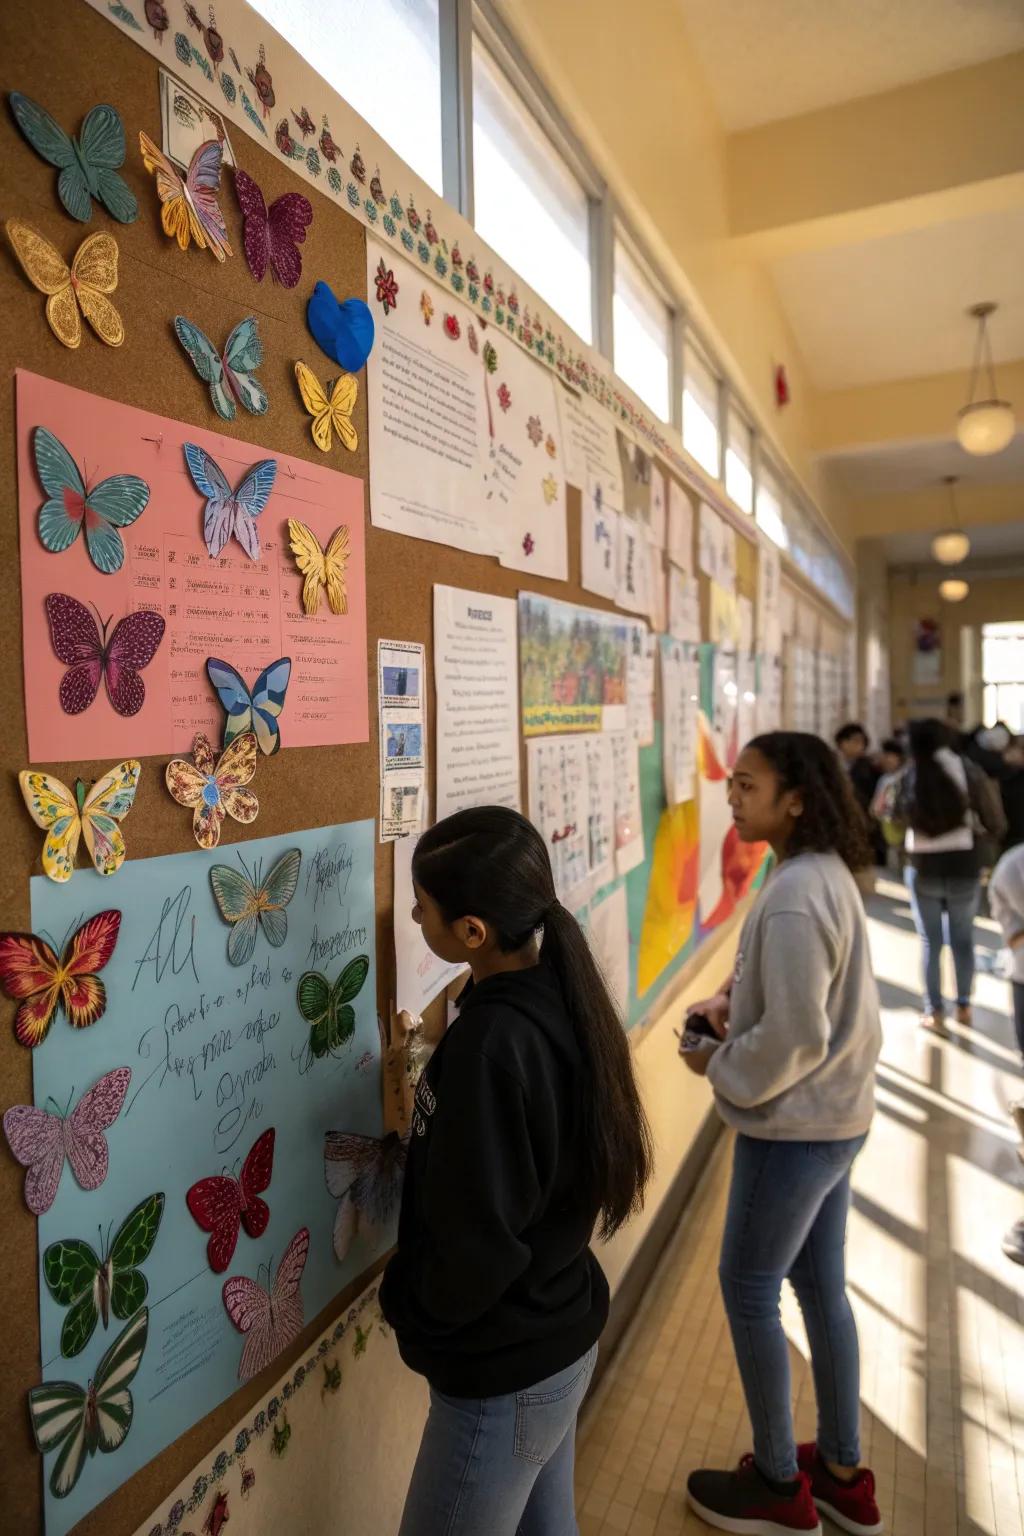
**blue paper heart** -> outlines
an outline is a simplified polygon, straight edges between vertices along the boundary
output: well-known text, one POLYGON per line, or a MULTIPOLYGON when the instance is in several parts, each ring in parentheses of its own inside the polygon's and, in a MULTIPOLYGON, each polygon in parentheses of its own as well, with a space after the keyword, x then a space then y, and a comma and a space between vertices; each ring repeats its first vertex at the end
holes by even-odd
POLYGON ((365 302, 357 297, 342 302, 338 301, 327 283, 318 280, 307 306, 307 323, 312 336, 325 353, 348 372, 358 372, 364 365, 372 349, 375 332, 373 315, 365 302))

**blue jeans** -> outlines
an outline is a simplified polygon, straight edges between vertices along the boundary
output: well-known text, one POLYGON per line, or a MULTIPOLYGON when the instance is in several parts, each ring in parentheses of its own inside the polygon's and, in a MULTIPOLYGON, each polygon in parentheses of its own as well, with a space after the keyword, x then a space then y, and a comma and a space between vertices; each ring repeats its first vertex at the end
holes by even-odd
POLYGON ((926 875, 908 865, 905 874, 915 926, 922 941, 926 1007, 940 1014, 944 1008, 941 983, 941 955, 944 942, 948 942, 953 954, 958 1006, 966 1006, 970 1003, 975 970, 973 926, 980 898, 980 882, 977 877, 949 878, 926 875))
POLYGON ((737 1137, 719 1272, 721 1286, 753 1432, 755 1463, 771 1479, 792 1480, 798 1473, 792 1417, 789 1354, 779 1310, 782 1281, 788 1277, 798 1298, 809 1339, 818 1412, 817 1444, 824 1459, 850 1468, 859 1465, 859 1350, 856 1326, 845 1288, 845 1245, 852 1165, 867 1137, 827 1142, 766 1141, 742 1135, 737 1137))
POLYGON ((578 1536, 574 1495, 575 1421, 592 1376, 597 1357, 596 1343, 587 1355, 555 1375, 527 1389, 504 1396, 475 1399, 450 1397, 431 1388, 429 1413, 405 1505, 399 1536, 578 1536))

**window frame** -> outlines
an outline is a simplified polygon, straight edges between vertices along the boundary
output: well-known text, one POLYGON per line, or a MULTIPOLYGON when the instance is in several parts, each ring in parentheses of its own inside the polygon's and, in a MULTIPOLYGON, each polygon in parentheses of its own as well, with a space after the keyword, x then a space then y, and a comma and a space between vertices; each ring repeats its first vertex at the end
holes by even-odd
POLYGON ((685 452, 706 475, 724 488, 724 458, 723 401, 728 389, 727 376, 718 361, 714 349, 710 348, 697 328, 687 320, 682 341, 682 356, 678 390, 680 406, 680 431, 685 452), (686 358, 688 350, 693 352, 704 365, 714 381, 714 401, 711 413, 715 423, 717 434, 717 463, 714 471, 702 463, 686 445, 685 436, 685 396, 687 389, 687 376, 686 358))
POLYGON ((753 419, 733 391, 729 389, 725 407, 725 430, 723 440, 723 485, 726 495, 732 504, 746 516, 755 517, 757 485, 757 432, 753 419), (746 507, 733 496, 728 487, 729 472, 728 467, 729 455, 732 450, 732 425, 734 417, 742 424, 747 444, 747 458, 744 465, 750 480, 750 506, 746 507))
POLYGON ((614 304, 616 269, 615 248, 620 244, 660 304, 664 306, 666 323, 665 340, 668 371, 667 386, 668 416, 661 417, 626 379, 622 380, 663 425, 673 425, 674 407, 673 403, 676 390, 676 336, 679 307, 672 295, 671 290, 636 239, 631 228, 615 206, 612 221, 611 280, 612 306, 611 349, 608 360, 615 369, 614 340, 614 304))

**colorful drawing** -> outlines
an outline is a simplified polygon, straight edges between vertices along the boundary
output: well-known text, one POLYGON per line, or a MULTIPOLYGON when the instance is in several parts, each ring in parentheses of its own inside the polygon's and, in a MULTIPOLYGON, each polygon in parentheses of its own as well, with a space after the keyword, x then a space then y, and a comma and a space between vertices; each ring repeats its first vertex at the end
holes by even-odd
POLYGON ((159 1230, 165 1202, 163 1193, 153 1193, 138 1204, 122 1222, 108 1250, 104 1243, 100 1256, 86 1241, 68 1238, 49 1245, 42 1255, 43 1276, 50 1294, 59 1307, 69 1307, 61 1331, 61 1354, 68 1359, 75 1356, 86 1346, 101 1318, 106 1331, 111 1313, 123 1322, 133 1317, 148 1296, 148 1282, 140 1267, 150 1255, 159 1230))
POLYGON ((691 941, 695 932, 698 878, 698 814, 696 802, 691 800, 662 811, 655 838, 637 958, 637 993, 641 997, 653 986, 667 966, 677 959, 691 941))
POLYGON ((207 498, 204 514, 204 536, 210 558, 218 558, 233 534, 251 560, 259 560, 261 552, 257 520, 264 510, 274 487, 277 469, 276 459, 264 459, 253 465, 234 491, 217 463, 207 451, 194 443, 187 442, 182 446, 195 488, 207 498))
POLYGON ((316 1060, 333 1053, 351 1040, 355 1027, 355 1013, 350 1004, 364 985, 369 968, 369 958, 365 955, 358 955, 346 965, 332 985, 321 972, 309 971, 300 976, 297 991, 299 1012, 310 1026, 309 1047, 310 1055, 316 1060))
POLYGON ((207 1255, 210 1268, 214 1273, 222 1273, 227 1267, 235 1250, 240 1230, 244 1228, 249 1238, 258 1239, 266 1229, 270 1218, 269 1205, 260 1197, 268 1188, 272 1178, 276 1128, 271 1127, 256 1140, 245 1159, 237 1178, 231 1175, 214 1175, 199 1180, 188 1189, 185 1203, 200 1229, 211 1234, 207 1246, 207 1255))
POLYGON ((132 525, 142 514, 149 502, 150 487, 140 476, 120 474, 109 476, 90 488, 67 449, 51 431, 41 425, 32 431, 32 451, 38 477, 48 497, 39 509, 37 526, 40 540, 49 553, 61 553, 70 548, 83 530, 87 552, 94 566, 104 574, 113 574, 123 566, 125 552, 119 529, 132 525))
POLYGON ((268 207, 261 189, 251 176, 239 168, 235 173, 235 190, 244 218, 244 250, 251 273, 257 282, 262 282, 269 267, 275 280, 286 288, 294 288, 301 278, 302 258, 298 246, 305 241, 307 230, 313 219, 312 205, 302 193, 290 192, 280 196, 268 207))
POLYGON ((208 384, 212 403, 218 414, 225 420, 234 420, 237 401, 252 414, 261 415, 268 411, 268 396, 254 372, 262 364, 263 350, 255 317, 248 316, 232 329, 222 355, 202 330, 179 314, 174 320, 174 328, 180 342, 190 358, 200 379, 208 384))
POLYGON ((154 657, 165 632, 165 619, 151 610, 140 610, 123 616, 107 639, 111 618, 103 622, 78 600, 63 592, 48 594, 44 605, 53 649, 59 660, 68 667, 59 687, 59 701, 66 714, 79 715, 94 702, 102 677, 110 704, 117 713, 127 718, 138 713, 145 700, 145 683, 139 674, 154 657))
POLYGON ((11 91, 9 100, 16 122, 23 135, 42 158, 60 170, 57 186, 58 195, 69 216, 86 223, 92 217, 92 202, 95 197, 118 222, 129 223, 138 217, 138 204, 129 187, 117 172, 124 162, 126 153, 124 129, 120 116, 113 107, 103 104, 93 107, 84 118, 79 137, 71 138, 44 108, 19 92, 11 91))
POLYGON ((130 1067, 120 1067, 103 1075, 83 1096, 70 1114, 70 1100, 64 1114, 29 1105, 14 1105, 3 1114, 3 1127, 10 1149, 19 1163, 27 1169, 24 1192, 28 1208, 38 1217, 50 1209, 56 1196, 66 1158, 81 1189, 94 1190, 104 1182, 109 1168, 109 1153, 104 1133, 119 1116, 132 1076, 130 1067))
POLYGON ((261 671, 251 689, 233 666, 217 657, 207 659, 207 674, 227 715, 223 735, 223 744, 225 748, 246 732, 253 732, 261 752, 265 755, 274 755, 280 748, 280 732, 278 722, 284 707, 291 673, 291 657, 279 658, 261 671))
POLYGON ((47 296, 45 310, 47 321, 53 333, 62 344, 71 349, 79 347, 82 337, 81 318, 83 314, 99 339, 110 347, 120 346, 124 339, 124 327, 119 313, 108 297, 117 287, 119 250, 115 239, 107 233, 96 233, 86 238, 77 248, 70 267, 55 247, 34 229, 20 220, 12 219, 4 225, 12 247, 26 275, 37 290, 47 296))
POLYGON ((141 762, 126 759, 88 788, 82 780, 77 781, 74 795, 61 781, 45 773, 24 771, 18 775, 21 791, 32 819, 47 832, 42 852, 43 873, 56 882, 65 882, 71 878, 80 839, 83 835, 96 872, 106 877, 115 874, 126 858, 126 847, 118 824, 132 808, 141 770, 141 762))
POLYGON ((218 760, 208 739, 202 734, 196 736, 193 748, 193 763, 174 758, 167 766, 165 776, 168 789, 177 803, 194 809, 193 828, 196 841, 201 848, 212 848, 219 844, 222 824, 226 815, 245 825, 256 819, 259 807, 255 793, 244 787, 254 778, 257 760, 257 743, 255 734, 249 730, 231 741, 218 760))
POLYGON ((324 1171, 328 1192, 339 1201, 333 1229, 333 1247, 338 1260, 344 1260, 361 1224, 385 1227, 397 1213, 406 1164, 409 1133, 401 1136, 393 1130, 381 1138, 329 1130, 324 1139, 324 1171))
POLYGON ((263 882, 259 863, 251 874, 238 854, 241 872, 227 865, 217 864, 210 868, 210 882, 222 919, 231 926, 227 947, 228 961, 235 966, 248 963, 254 951, 258 932, 262 931, 271 947, 280 948, 286 940, 288 927, 286 908, 296 891, 301 864, 301 851, 291 848, 276 861, 263 882))
POLYGON ((348 610, 345 575, 350 553, 350 538, 348 526, 343 525, 336 529, 323 550, 313 531, 299 520, 288 518, 289 543, 297 565, 304 578, 302 596, 304 612, 311 617, 316 615, 320 608, 321 592, 325 587, 329 609, 335 614, 343 616, 348 610))
POLYGON ((233 251, 228 241, 225 221, 217 200, 220 185, 224 146, 216 140, 207 140, 195 150, 184 178, 145 132, 140 132, 139 141, 146 170, 155 176, 161 207, 161 222, 165 235, 176 240, 180 249, 185 252, 193 241, 199 250, 208 248, 218 261, 223 262, 233 251))
POLYGON ((238 1380, 247 1381, 262 1370, 301 1333, 304 1319, 301 1282, 310 1244, 310 1231, 304 1227, 295 1234, 285 1251, 269 1289, 247 1277, 230 1277, 223 1286, 224 1306, 234 1326, 247 1336, 238 1368, 238 1380))
POLYGON ((106 990, 98 972, 106 966, 114 952, 120 928, 121 912, 106 909, 82 924, 67 941, 59 958, 51 944, 31 933, 0 933, 0 984, 7 996, 20 1002, 14 1020, 14 1035, 20 1044, 32 1049, 44 1042, 59 1006, 73 1029, 85 1029, 101 1019, 106 1008, 106 990))
POLYGON ((626 698, 626 622, 613 615, 529 594, 519 594, 521 701, 526 736, 567 731, 596 730, 613 724, 606 712, 619 706, 624 710, 626 698))
POLYGON ((397 308, 397 301, 399 286, 392 269, 387 267, 382 257, 379 262, 375 278, 375 284, 377 301, 382 305, 385 316, 392 310, 397 308))

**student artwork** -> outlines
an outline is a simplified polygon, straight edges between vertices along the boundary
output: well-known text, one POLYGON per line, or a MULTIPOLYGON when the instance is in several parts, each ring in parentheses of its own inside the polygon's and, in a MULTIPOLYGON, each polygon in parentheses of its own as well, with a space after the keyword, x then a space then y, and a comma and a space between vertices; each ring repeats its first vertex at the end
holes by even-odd
POLYGON ((168 790, 179 804, 193 809, 193 829, 197 845, 208 850, 219 845, 222 824, 227 814, 243 825, 256 820, 259 808, 256 794, 245 787, 255 775, 257 756, 256 736, 250 730, 234 739, 218 759, 207 737, 202 734, 196 736, 193 748, 193 762, 175 758, 166 766, 165 777, 168 790))
POLYGON ((331 450, 335 431, 346 449, 351 452, 358 447, 358 436, 351 419, 358 393, 358 380, 349 372, 323 386, 309 367, 302 360, 295 363, 295 373, 304 406, 312 418, 311 432, 315 445, 324 453, 331 450))
POLYGON ((329 983, 322 973, 310 970, 300 977, 297 990, 298 1011, 310 1026, 309 1050, 313 1058, 320 1059, 329 1054, 334 1055, 339 1048, 351 1040, 355 1029, 355 1013, 350 1005, 363 986, 369 969, 369 958, 360 954, 345 966, 333 984, 329 983))
POLYGON ((67 1496, 77 1484, 87 1453, 92 1458, 98 1449, 106 1454, 114 1451, 125 1441, 132 1424, 134 1406, 129 1386, 139 1368, 148 1335, 149 1310, 144 1307, 134 1316, 103 1356, 86 1388, 70 1381, 49 1381, 32 1388, 29 1393, 31 1424, 37 1447, 42 1454, 61 1447, 49 1479, 50 1492, 58 1499, 67 1496))
POLYGON ((300 1286, 310 1244, 310 1231, 305 1227, 298 1230, 285 1250, 269 1290, 247 1277, 231 1277, 225 1282, 222 1295, 225 1308, 234 1326, 247 1336, 238 1368, 238 1379, 244 1383, 256 1375, 293 1342, 303 1328, 304 1312, 300 1286))
POLYGON ((108 233, 96 233, 86 238, 75 251, 70 268, 58 250, 32 227, 17 219, 10 219, 5 226, 9 240, 26 275, 36 289, 47 296, 45 311, 48 324, 59 341, 70 349, 78 348, 82 338, 81 315, 85 317, 98 338, 109 347, 121 346, 125 333, 120 314, 108 297, 117 288, 119 251, 116 240, 108 233))
POLYGON ((263 882, 259 863, 251 874, 239 855, 240 871, 223 864, 214 865, 210 871, 210 881, 216 903, 223 919, 231 927, 227 947, 228 961, 236 966, 248 963, 254 952, 257 935, 260 930, 272 948, 280 948, 286 940, 288 928, 287 907, 296 891, 301 864, 301 850, 292 849, 281 855, 263 882))
POLYGON ((163 1193, 153 1193, 137 1205, 122 1222, 108 1250, 105 1243, 99 1256, 86 1241, 72 1238, 50 1244, 41 1256, 45 1285, 58 1306, 69 1308, 61 1329, 61 1355, 71 1359, 85 1349, 100 1319, 106 1331, 111 1314, 122 1322, 133 1317, 146 1299, 149 1284, 140 1267, 152 1251, 160 1226, 165 1200, 163 1193))
POLYGON ((59 958, 55 948, 34 933, 0 933, 0 985, 7 996, 19 1002, 13 1025, 16 1040, 26 1048, 35 1048, 45 1040, 59 1007, 73 1029, 85 1029, 98 1021, 104 1014, 107 1000, 105 986, 98 974, 110 961, 116 945, 122 916, 118 910, 105 910, 86 920, 68 939, 59 958))
POLYGON ((354 297, 342 302, 338 301, 327 283, 318 280, 307 306, 307 325, 314 339, 326 354, 348 372, 356 373, 363 367, 373 347, 375 330, 372 312, 364 301, 354 297))
POLYGON ((119 529, 133 525, 147 507, 150 495, 149 484, 139 476, 121 474, 109 476, 90 488, 65 446, 45 427, 37 426, 32 433, 32 447, 38 478, 49 498, 39 508, 37 526, 40 540, 50 553, 61 553, 68 549, 83 531, 87 551, 94 566, 105 575, 121 570, 126 553, 119 529))
POLYGON ((324 1139, 324 1170, 327 1189, 339 1202, 333 1229, 333 1247, 338 1260, 344 1260, 361 1223, 380 1227, 389 1222, 398 1209, 407 1156, 409 1133, 401 1136, 394 1130, 381 1138, 329 1130, 324 1139))
POLYGON ((83 1095, 72 1112, 55 1112, 29 1105, 15 1105, 3 1113, 3 1127, 10 1149, 19 1163, 27 1169, 24 1192, 27 1207, 38 1217, 50 1209, 56 1196, 66 1159, 79 1186, 88 1192, 99 1187, 107 1176, 110 1155, 104 1133, 119 1116, 132 1076, 130 1067, 120 1067, 104 1075, 83 1095))
POLYGON ((126 846, 118 823, 131 811, 141 771, 141 762, 131 759, 119 763, 88 788, 82 780, 77 780, 74 795, 58 778, 41 772, 23 771, 18 775, 21 791, 32 819, 47 832, 42 852, 43 869, 48 878, 59 883, 69 880, 73 872, 80 838, 84 835, 87 849, 98 874, 109 877, 119 870, 126 856, 126 846))
POLYGON ((346 569, 350 553, 350 538, 348 526, 343 525, 336 529, 323 550, 313 531, 298 520, 289 518, 288 523, 289 542, 299 570, 304 577, 302 597, 304 612, 309 616, 315 616, 320 609, 321 589, 325 589, 330 610, 338 616, 347 613, 346 569))
POLYGON ((262 282, 269 266, 274 278, 285 288, 294 288, 301 278, 302 260, 298 246, 304 242, 307 230, 313 219, 312 205, 304 195, 294 192, 283 194, 268 207, 261 189, 253 179, 241 169, 235 171, 235 189, 244 218, 244 249, 250 271, 257 282, 262 282))
POLYGON ((68 715, 82 714, 95 700, 102 678, 111 707, 122 717, 137 715, 145 700, 145 685, 140 673, 152 660, 164 635, 165 619, 154 611, 142 610, 123 616, 107 639, 111 619, 103 621, 82 603, 65 593, 50 593, 44 603, 53 651, 68 668, 58 688, 61 707, 68 715))
POLYGON ((208 384, 212 405, 223 420, 234 420, 236 413, 236 399, 250 414, 261 415, 268 411, 269 399, 255 372, 263 362, 263 350, 255 317, 247 316, 229 333, 222 355, 202 330, 182 315, 174 318, 174 329, 182 346, 189 356, 201 380, 208 384))
POLYGON ((98 200, 117 221, 130 224, 139 216, 136 198, 118 172, 125 160, 126 148, 123 124, 117 111, 110 105, 100 104, 90 110, 83 121, 79 137, 71 138, 42 106, 19 92, 11 92, 8 100, 21 133, 41 157, 60 171, 56 191, 67 213, 83 223, 91 220, 93 199, 98 200))
POLYGON ((399 286, 392 269, 388 268, 382 257, 378 264, 375 278, 376 298, 383 308, 386 317, 391 310, 397 309, 397 299, 399 286))
POLYGON ((206 1254, 213 1273, 222 1273, 230 1263, 241 1228, 253 1239, 258 1239, 266 1229, 270 1218, 269 1205, 260 1197, 268 1188, 272 1178, 276 1128, 270 1127, 256 1140, 245 1159, 238 1178, 228 1175, 215 1175, 201 1179, 190 1187, 185 1197, 188 1209, 201 1230, 210 1234, 206 1254))
POLYGON ((217 463, 207 451, 195 444, 186 442, 183 446, 192 480, 200 494, 208 498, 204 513, 204 536, 210 558, 219 557, 232 534, 252 560, 260 559, 260 541, 256 520, 265 508, 275 484, 277 462, 273 459, 262 460, 252 466, 234 491, 217 463))
POLYGON ((140 132, 139 141, 146 170, 155 175, 161 205, 161 223, 166 236, 177 240, 180 250, 185 251, 193 241, 199 249, 209 249, 220 263, 233 253, 217 198, 220 187, 223 147, 217 140, 206 141, 195 150, 184 178, 145 132, 140 132))
POLYGON ((253 733, 263 755, 274 755, 280 747, 279 717, 284 707, 291 670, 291 658, 285 657, 272 663, 260 673, 251 690, 234 667, 219 658, 208 658, 207 673, 227 716, 222 743, 226 748, 245 732, 253 733))

